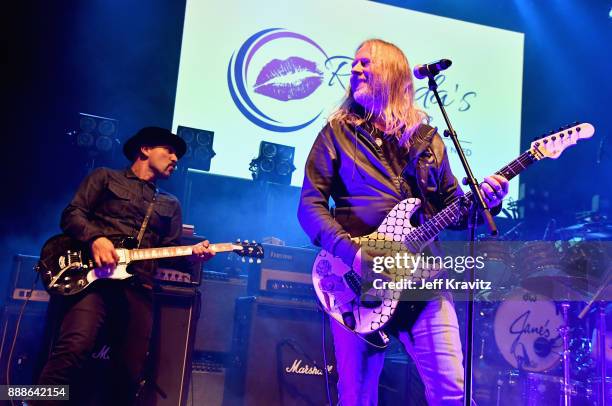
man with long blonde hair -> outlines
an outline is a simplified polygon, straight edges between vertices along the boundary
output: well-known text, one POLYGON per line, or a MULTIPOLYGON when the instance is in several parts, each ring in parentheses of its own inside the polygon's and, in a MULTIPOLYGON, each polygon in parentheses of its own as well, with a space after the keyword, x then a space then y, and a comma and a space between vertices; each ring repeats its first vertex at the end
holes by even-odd
MULTIPOLYGON (((414 87, 408 61, 403 52, 393 44, 373 38, 360 45, 352 63, 350 83, 345 99, 316 138, 305 166, 305 174, 298 214, 300 223, 313 242, 339 258, 360 275, 362 263, 362 249, 352 238, 372 233, 398 202, 409 197, 418 197, 422 200, 421 220, 434 215, 463 193, 450 167, 444 143, 433 127, 424 124, 428 116, 414 105, 414 87), (330 197, 335 203, 334 213, 330 213, 330 197)), ((401 302, 387 330, 398 338, 414 360, 423 381, 428 402, 433 405, 463 404, 463 360, 457 318, 451 296, 444 293, 433 293, 424 301, 401 302)), ((384 351, 370 345, 346 328, 355 323, 352 312, 345 312, 343 316, 345 327, 335 321, 331 321, 339 379, 338 385, 340 405, 345 406, 359 405, 363 406, 376 405, 378 400, 378 380, 384 361, 384 351)), ((495 214, 501 207, 501 201, 508 191, 508 181, 500 175, 486 177, 482 187, 485 199, 495 214)), ((466 218, 461 218, 453 228, 465 228, 466 218)))

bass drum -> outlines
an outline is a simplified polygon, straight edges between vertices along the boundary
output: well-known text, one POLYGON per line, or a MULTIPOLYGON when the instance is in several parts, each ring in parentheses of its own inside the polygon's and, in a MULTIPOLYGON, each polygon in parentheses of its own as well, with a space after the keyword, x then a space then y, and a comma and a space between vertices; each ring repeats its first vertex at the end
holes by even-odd
POLYGON ((559 333, 559 329, 563 324, 563 318, 557 311, 555 304, 547 297, 520 289, 516 289, 503 299, 496 312, 494 320, 494 335, 497 346, 504 359, 513 367, 521 371, 536 372, 548 371, 559 363, 562 350, 562 339, 559 333))

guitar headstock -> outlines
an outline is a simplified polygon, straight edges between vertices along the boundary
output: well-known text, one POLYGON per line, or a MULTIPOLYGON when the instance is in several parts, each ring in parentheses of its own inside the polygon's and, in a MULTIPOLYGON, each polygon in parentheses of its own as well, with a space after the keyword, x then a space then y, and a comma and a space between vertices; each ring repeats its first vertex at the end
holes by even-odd
POLYGON ((232 244, 233 248, 233 252, 242 257, 255 258, 259 262, 264 256, 264 249, 262 245, 254 241, 250 242, 247 240, 241 241, 239 240, 232 244))
POLYGON ((558 158, 565 149, 577 143, 581 139, 586 139, 592 137, 595 130, 593 126, 588 123, 578 123, 561 128, 556 132, 535 140, 531 144, 530 151, 537 159, 550 158, 554 159, 558 158))

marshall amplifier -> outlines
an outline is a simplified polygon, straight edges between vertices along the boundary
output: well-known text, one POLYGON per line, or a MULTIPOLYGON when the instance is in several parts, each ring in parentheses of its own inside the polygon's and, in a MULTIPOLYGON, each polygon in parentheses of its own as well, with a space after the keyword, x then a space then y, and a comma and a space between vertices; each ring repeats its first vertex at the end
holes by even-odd
POLYGON ((247 297, 236 300, 236 308, 232 358, 227 368, 225 379, 224 406, 254 406, 258 405, 315 406, 329 405, 324 367, 328 370, 329 387, 332 404, 336 404, 337 375, 328 322, 326 320, 325 353, 327 363, 324 362, 323 343, 323 313, 313 302, 302 302, 265 297, 247 297))
POLYGON ((315 299, 315 293, 312 285, 311 270, 318 251, 309 249, 268 244, 263 244, 265 256, 259 267, 254 267, 249 275, 248 290, 249 295, 280 296, 298 298, 315 299))
MULTIPOLYGON (((27 305, 24 311, 22 305, 6 305, 2 317, 0 351, 0 381, 2 385, 28 385, 35 384, 46 361, 57 331, 56 326, 60 322, 57 316, 57 307, 51 302, 49 311, 47 304, 36 306, 27 305), (51 318, 46 316, 51 311, 51 318)), ((92 352, 85 362, 83 370, 74 385, 70 386, 70 400, 75 404, 86 406, 101 406, 110 404, 108 387, 111 383, 109 378, 114 372, 112 365, 113 349, 118 345, 117 336, 111 332, 118 330, 113 326, 114 320, 109 320, 102 328, 92 352)))

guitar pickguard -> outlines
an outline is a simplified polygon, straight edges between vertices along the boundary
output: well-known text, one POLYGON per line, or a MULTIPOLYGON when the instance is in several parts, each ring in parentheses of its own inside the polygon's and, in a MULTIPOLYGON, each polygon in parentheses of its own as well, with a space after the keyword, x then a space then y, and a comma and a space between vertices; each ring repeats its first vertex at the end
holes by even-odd
MULTIPOLYGON (((365 334, 377 331, 390 320, 397 307, 402 293, 402 289, 378 289, 372 285, 373 279, 379 279, 386 282, 399 282, 410 278, 415 284, 424 277, 429 278, 435 276, 435 272, 425 269, 408 270, 400 267, 389 267, 379 274, 357 275, 359 280, 354 276, 355 272, 340 259, 323 250, 318 255, 313 266, 313 281, 316 293, 326 312, 339 322, 343 323, 342 313, 346 312, 347 308, 352 309, 356 321, 355 332, 365 334)), ((420 205, 420 199, 410 198, 400 202, 392 209, 374 233, 353 239, 365 250, 374 250, 379 254, 386 256, 393 256, 397 254, 416 255, 407 248, 406 239, 410 238, 414 229, 409 220, 420 205)), ((428 241, 416 241, 412 246, 422 247, 428 241)))

